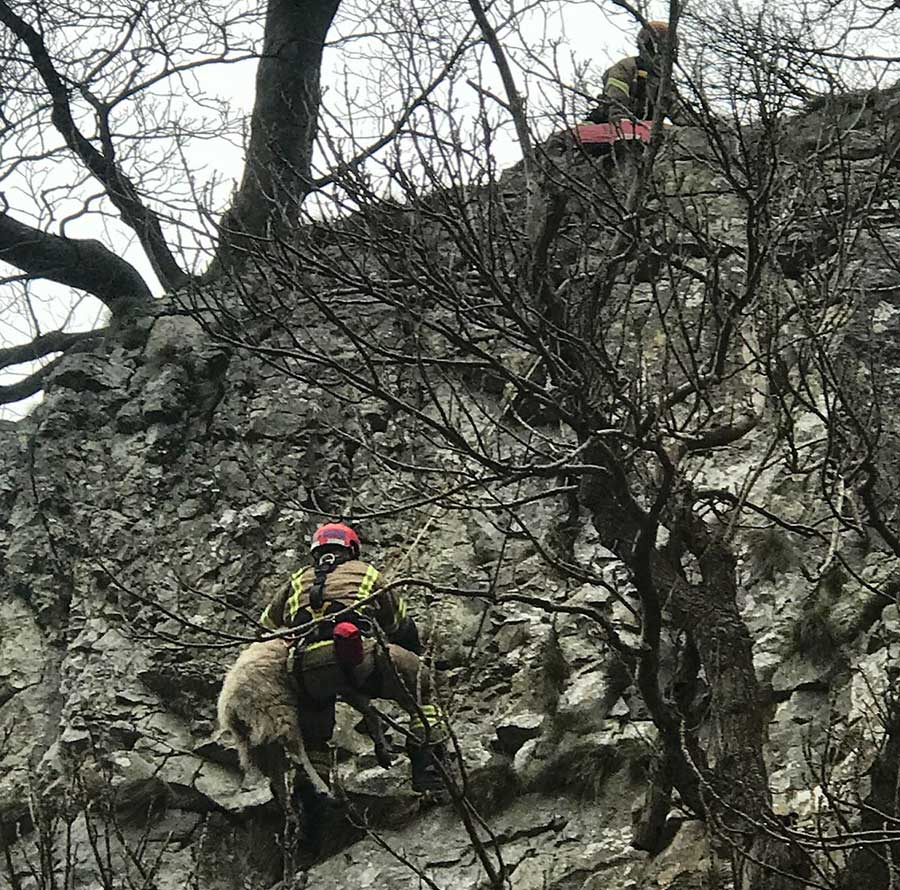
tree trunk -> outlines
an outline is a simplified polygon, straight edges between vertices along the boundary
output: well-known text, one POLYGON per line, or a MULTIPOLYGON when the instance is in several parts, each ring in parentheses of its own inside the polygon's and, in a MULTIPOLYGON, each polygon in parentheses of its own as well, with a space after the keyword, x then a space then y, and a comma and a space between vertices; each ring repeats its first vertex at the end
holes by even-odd
POLYGON ((772 813, 767 771, 763 757, 766 728, 752 656, 752 640, 737 606, 736 558, 727 545, 712 534, 703 520, 695 515, 689 486, 676 485, 677 471, 671 464, 671 476, 659 493, 652 511, 646 514, 629 490, 625 471, 610 451, 586 450, 585 459, 608 469, 600 484, 582 484, 580 494, 605 545, 616 552, 629 567, 642 604, 642 652, 636 680, 659 732, 665 759, 636 821, 636 841, 643 849, 658 847, 671 785, 677 788, 690 807, 705 817, 711 830, 731 844, 736 890, 799 890, 808 871, 808 860, 785 838, 778 837, 772 813), (659 635, 665 613, 690 637, 710 691, 708 718, 710 743, 703 749, 696 735, 679 720, 685 704, 663 694, 659 684, 659 635), (657 521, 663 512, 669 519, 670 542, 663 553, 655 545, 657 521), (682 557, 690 554, 695 558, 700 580, 691 582, 682 571, 682 557))
POLYGON ((900 843, 896 842, 900 804, 897 793, 900 786, 900 702, 890 701, 884 724, 886 734, 881 747, 869 771, 870 791, 864 802, 859 829, 868 833, 868 843, 859 845, 849 854, 847 866, 839 880, 840 890, 853 890, 863 886, 869 890, 888 890, 897 886, 900 876, 900 843), (885 842, 877 844, 881 832, 885 842))
POLYGON ((214 278, 223 271, 239 269, 251 251, 258 250, 267 239, 284 234, 297 224, 300 204, 310 188, 312 159, 320 101, 320 71, 325 39, 339 5, 339 0, 268 0, 263 53, 259 63, 256 82, 256 99, 251 121, 251 133, 242 182, 231 207, 221 219, 219 249, 207 277, 214 278))
POLYGON ((707 811, 719 833, 731 843, 735 890, 798 890, 810 874, 808 859, 785 838, 778 837, 772 814, 767 771, 763 756, 767 725, 753 663, 751 637, 737 606, 736 558, 728 546, 709 531, 704 521, 693 513, 693 500, 687 496, 674 523, 674 534, 681 535, 700 567, 700 582, 692 585, 681 579, 672 585, 667 605, 677 623, 692 633, 711 694, 710 711, 712 745, 706 753, 709 764, 704 792, 707 811))

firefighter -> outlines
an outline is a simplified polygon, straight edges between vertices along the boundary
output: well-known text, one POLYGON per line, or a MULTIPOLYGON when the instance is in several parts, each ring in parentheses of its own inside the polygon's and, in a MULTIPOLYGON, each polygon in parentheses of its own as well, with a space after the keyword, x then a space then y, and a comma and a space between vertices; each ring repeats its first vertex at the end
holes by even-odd
MULTIPOLYGON (((442 786, 435 760, 442 756, 447 730, 439 707, 431 701, 430 679, 421 662, 418 632, 402 597, 390 590, 380 590, 380 572, 360 558, 360 536, 344 523, 327 523, 314 531, 310 548, 312 565, 294 573, 265 609, 259 621, 269 629, 301 628, 288 660, 297 684, 300 728, 310 760, 327 783, 330 770, 329 742, 334 728, 336 698, 347 691, 372 698, 389 698, 399 703, 409 714, 407 753, 411 761, 413 790, 438 791, 442 786), (387 647, 377 641, 376 623, 388 641, 387 647)), ((319 806, 307 782, 296 789, 308 817, 319 806)))
MULTIPOLYGON (((669 46, 669 31, 667 23, 660 21, 650 21, 640 29, 637 38, 638 56, 623 58, 603 74, 603 94, 598 98, 599 104, 586 118, 593 123, 616 123, 628 119, 643 121, 652 119, 658 97, 663 59, 669 46)), ((675 109, 670 109, 670 118, 675 109)))

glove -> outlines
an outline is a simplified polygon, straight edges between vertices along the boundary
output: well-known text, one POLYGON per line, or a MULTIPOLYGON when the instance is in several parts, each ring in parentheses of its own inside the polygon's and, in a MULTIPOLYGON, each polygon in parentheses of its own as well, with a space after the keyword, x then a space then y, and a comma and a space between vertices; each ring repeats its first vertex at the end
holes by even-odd
POLYGON ((587 116, 587 120, 595 124, 609 123, 609 108, 605 105, 601 105, 591 111, 587 116))

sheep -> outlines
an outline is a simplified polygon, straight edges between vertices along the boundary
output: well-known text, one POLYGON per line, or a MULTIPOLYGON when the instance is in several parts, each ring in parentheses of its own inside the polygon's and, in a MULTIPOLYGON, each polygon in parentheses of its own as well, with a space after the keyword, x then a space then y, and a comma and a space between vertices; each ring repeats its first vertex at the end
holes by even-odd
MULTIPOLYGON (((255 767, 269 779, 276 797, 286 810, 289 802, 286 778, 291 767, 299 767, 318 794, 331 799, 330 789, 318 774, 307 756, 298 720, 298 697, 287 668, 288 647, 283 640, 276 639, 252 644, 243 650, 225 676, 218 701, 218 718, 220 727, 231 732, 235 740, 241 765, 245 772, 255 767)), ((383 766, 386 747, 379 719, 367 696, 356 692, 341 695, 362 714, 375 744, 376 755, 383 766)))

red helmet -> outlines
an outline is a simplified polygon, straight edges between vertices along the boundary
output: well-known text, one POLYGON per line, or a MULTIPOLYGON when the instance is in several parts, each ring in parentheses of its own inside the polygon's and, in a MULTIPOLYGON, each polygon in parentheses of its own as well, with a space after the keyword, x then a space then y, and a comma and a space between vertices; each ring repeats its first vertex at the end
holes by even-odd
POLYGON ((361 548, 360 539, 356 532, 346 524, 338 523, 328 523, 317 528, 312 537, 310 551, 314 552, 317 548, 330 544, 337 544, 350 550, 354 558, 359 556, 361 548))

